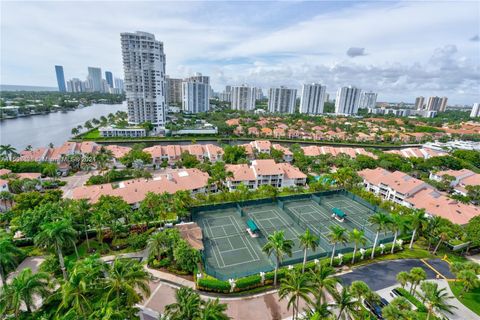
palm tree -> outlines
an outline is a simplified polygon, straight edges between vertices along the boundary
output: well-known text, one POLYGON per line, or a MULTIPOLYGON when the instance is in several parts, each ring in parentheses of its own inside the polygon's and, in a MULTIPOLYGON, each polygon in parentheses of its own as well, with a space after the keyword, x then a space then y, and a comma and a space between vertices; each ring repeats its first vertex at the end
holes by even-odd
POLYGON ((356 307, 357 303, 353 298, 353 296, 347 287, 343 287, 341 291, 333 295, 334 300, 336 305, 339 310, 339 315, 338 313, 337 320, 339 320, 342 316, 345 311, 348 319, 350 313, 351 314, 356 312, 356 307))
POLYGON ((426 273, 424 269, 420 267, 415 267, 411 269, 409 274, 410 278, 410 282, 412 283, 410 291, 411 294, 414 294, 413 293, 420 282, 426 279, 426 273))
POLYGON ((430 320, 429 319, 431 315, 435 315, 434 311, 437 310, 444 312, 453 313, 452 309, 456 307, 448 303, 447 300, 454 298, 449 295, 445 288, 438 289, 438 283, 430 282, 423 282, 421 286, 423 293, 422 297, 425 303, 428 310, 426 320, 430 320))
POLYGON ((300 299, 304 300, 305 302, 310 303, 311 301, 310 296, 314 291, 311 283, 308 276, 304 273, 300 273, 297 271, 291 271, 293 272, 288 272, 285 278, 281 280, 280 288, 278 292, 280 299, 288 298, 287 310, 293 305, 292 312, 293 312, 292 319, 298 318, 299 308, 299 303, 300 299))
POLYGON ((165 232, 157 232, 150 237, 147 244, 147 247, 149 251, 149 256, 151 255, 155 256, 158 261, 162 260, 161 259, 161 255, 165 252, 166 238, 165 232))
POLYGON ((75 245, 77 234, 76 230, 72 227, 70 222, 66 220, 47 223, 41 226, 41 232, 35 237, 34 241, 37 246, 43 246, 48 247, 56 251, 58 256, 61 269, 64 279, 67 280, 67 273, 65 267, 64 259, 62 249, 66 246, 71 244, 75 245))
POLYGON ((34 301, 34 296, 39 296, 43 299, 49 295, 49 275, 43 272, 33 273, 30 268, 25 268, 8 284, 2 287, 0 293, 0 313, 4 315, 13 313, 17 319, 20 312, 22 304, 23 303, 30 314, 35 306, 34 301))
POLYGON ((203 302, 203 308, 201 312, 201 315, 200 319, 203 320, 226 320, 230 319, 230 317, 224 313, 228 308, 227 304, 221 304, 218 298, 215 299, 211 299, 205 302, 203 302))
POLYGON ((456 273, 457 279, 462 282, 463 286, 463 289, 461 293, 460 292, 460 297, 463 297, 464 293, 471 291, 473 289, 480 287, 480 281, 477 276, 477 275, 473 270, 469 269, 463 269, 456 273))
POLYGON ((4 206, 7 210, 7 207, 8 209, 7 202, 11 208, 12 205, 13 199, 13 196, 11 192, 7 191, 1 191, 0 194, 0 202, 1 200, 4 204, 4 206))
POLYGON ((190 288, 183 287, 176 291, 175 295, 176 299, 176 303, 170 304, 165 307, 165 315, 166 319, 174 320, 193 319, 198 319, 200 315, 201 300, 199 295, 190 288))
POLYGON ((330 266, 332 266, 336 248, 337 243, 339 243, 344 244, 348 242, 348 238, 346 232, 347 230, 337 225, 332 225, 329 227, 330 231, 327 236, 332 244, 333 245, 332 250, 331 258, 330 262, 330 266))
POLYGON ((107 301, 116 300, 117 304, 131 307, 150 294, 149 282, 150 274, 144 269, 142 264, 137 261, 133 260, 115 259, 111 265, 107 268, 106 273, 107 274, 104 286, 106 294, 104 299, 107 301))
POLYGON ((440 229, 438 235, 437 235, 439 240, 433 252, 434 256, 435 255, 442 242, 448 241, 448 240, 450 237, 449 231, 451 231, 446 227, 440 229))
POLYGON ((377 212, 377 213, 370 217, 369 220, 376 228, 376 233, 374 241, 371 255, 371 259, 373 259, 375 255, 375 251, 378 240, 378 239, 380 232, 385 231, 385 233, 388 229, 388 226, 390 222, 390 220, 389 216, 382 212, 377 212))
POLYGON ((274 274, 274 285, 278 284, 277 283, 277 273, 281 262, 284 255, 291 256, 294 244, 293 240, 285 239, 284 231, 276 231, 272 234, 268 235, 267 242, 264 246, 262 250, 269 256, 273 253, 275 255, 276 261, 275 269, 274 274))
POLYGON ((16 152, 16 148, 9 144, 5 145, 0 145, 0 156, 1 156, 5 159, 10 161, 14 159, 19 154, 16 152))
POLYGON ((401 285, 402 288, 406 288, 404 287, 409 283, 411 279, 409 273, 405 271, 402 271, 398 273, 396 277, 397 282, 401 285))
POLYGON ((423 209, 419 209, 421 210, 415 210, 411 216, 409 218, 409 223, 413 231, 409 247, 409 249, 412 249, 414 240, 416 235, 419 230, 423 229, 426 224, 428 221, 428 217, 423 209))
POLYGON ((326 301, 325 296, 325 290, 331 294, 336 293, 336 287, 340 280, 334 276, 335 271, 332 267, 325 264, 319 263, 314 270, 311 271, 310 276, 316 289, 314 293, 316 300, 313 306, 317 311, 320 307, 326 301))
POLYGON ((350 231, 348 236, 349 240, 353 242, 354 244, 354 249, 351 263, 354 264, 355 260, 356 253, 358 248, 358 245, 362 245, 362 246, 366 244, 367 240, 364 234, 364 232, 365 231, 354 228, 354 229, 350 231))
POLYGON ((300 243, 302 246, 304 251, 304 255, 302 269, 302 273, 304 272, 307 259, 307 250, 310 249, 313 251, 315 251, 318 245, 319 238, 310 232, 311 231, 307 228, 305 231, 305 233, 299 236, 300 243))
POLYGON ((6 286, 7 271, 15 268, 18 264, 18 257, 22 254, 22 250, 18 248, 13 242, 11 237, 1 231, 0 236, 0 276, 3 286, 6 286))
POLYGON ((351 294, 357 299, 357 301, 361 306, 361 299, 367 296, 371 291, 367 284, 363 281, 353 281, 351 284, 349 289, 351 294))
POLYGON ((388 225, 389 230, 394 233, 394 237, 392 243, 391 254, 395 253, 394 252, 395 247, 398 235, 404 232, 406 228, 406 223, 405 218, 401 215, 397 213, 394 213, 390 215, 390 222, 388 225))

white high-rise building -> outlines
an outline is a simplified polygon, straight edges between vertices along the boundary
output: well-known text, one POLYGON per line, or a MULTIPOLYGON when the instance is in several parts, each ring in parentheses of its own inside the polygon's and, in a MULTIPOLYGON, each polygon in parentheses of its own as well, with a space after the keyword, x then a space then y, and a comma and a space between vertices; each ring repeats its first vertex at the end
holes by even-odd
POLYGON ((124 83, 123 79, 117 78, 115 78, 114 81, 114 86, 116 90, 117 88, 119 92, 122 93, 124 92, 124 83))
POLYGON ((350 87, 342 87, 337 90, 335 105, 335 114, 357 114, 360 102, 361 90, 357 88, 349 86, 350 87))
POLYGON ((76 93, 85 91, 84 82, 77 78, 73 78, 67 81, 67 91, 70 92, 76 93))
POLYGON ((474 103, 472 109, 470 116, 470 117, 474 118, 475 117, 480 117, 480 104, 478 103, 474 103))
POLYGON ((282 86, 279 88, 270 88, 269 90, 268 111, 272 113, 294 113, 295 109, 296 96, 297 90, 295 89, 290 89, 282 86))
POLYGON ((422 96, 420 96, 416 98, 415 103, 415 109, 420 110, 422 110, 424 105, 424 100, 426 99, 422 96))
POLYGON ((323 114, 324 105, 326 98, 326 87, 316 83, 311 84, 304 84, 302 87, 302 93, 300 103, 300 113, 311 114, 323 114))
POLYGON ((256 88, 245 85, 239 86, 231 86, 231 108, 235 110, 242 110, 247 111, 255 109, 256 97, 256 88))
POLYGON ((256 100, 262 100, 264 98, 262 89, 259 87, 255 88, 256 90, 256 100))
POLYGON ((88 72, 87 81, 89 84, 89 91, 92 92, 104 92, 104 89, 102 81, 102 75, 101 68, 93 67, 88 67, 88 72))
POLYGON ((204 76, 200 73, 196 73, 195 75, 186 79, 182 83, 182 108, 184 112, 189 113, 193 113, 206 112, 209 110, 210 102, 209 103, 210 94, 209 76, 204 76))
POLYGON ((149 33, 136 31, 135 33, 121 33, 121 39, 123 63, 125 76, 124 80, 128 110, 128 119, 129 123, 137 125, 146 122, 150 122, 155 126, 155 130, 165 128, 166 116, 165 89, 165 66, 166 60, 163 43, 155 39, 154 35, 149 33))
POLYGON ((178 105, 182 103, 182 79, 179 79, 171 78, 167 76, 166 79, 166 101, 169 106, 174 105, 178 105))
POLYGON ((426 110, 444 112, 446 109, 448 99, 447 97, 443 97, 441 98, 437 96, 433 97, 429 97, 427 104, 426 110))
POLYGON ((361 97, 360 107, 363 108, 375 108, 376 106, 377 97, 377 93, 371 92, 362 92, 361 97))

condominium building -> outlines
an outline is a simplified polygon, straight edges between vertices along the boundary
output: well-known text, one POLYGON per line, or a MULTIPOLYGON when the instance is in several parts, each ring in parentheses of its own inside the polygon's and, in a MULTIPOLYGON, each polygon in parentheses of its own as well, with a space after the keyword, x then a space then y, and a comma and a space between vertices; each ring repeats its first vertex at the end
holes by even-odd
POLYGON ((424 106, 425 98, 422 96, 420 96, 416 98, 415 103, 415 109, 420 110, 422 110, 424 106))
POLYGON ((66 89, 64 73, 63 66, 57 65, 55 65, 56 79, 57 79, 58 89, 60 92, 64 92, 68 91, 66 89))
POLYGON ((155 39, 154 35, 149 33, 136 31, 135 33, 121 33, 121 39, 123 63, 125 78, 125 87, 128 112, 128 120, 130 124, 137 125, 146 122, 151 122, 154 126, 156 130, 164 128, 166 120, 165 85, 165 66, 166 58, 164 52, 164 46, 162 42, 155 39))
POLYGON ((105 71, 105 78, 107 85, 108 83, 109 88, 114 88, 113 76, 112 72, 108 71, 105 71))
POLYGON ((410 208, 423 209, 430 216, 439 216, 458 224, 467 224, 470 219, 476 216, 480 215, 480 209, 476 206, 464 204, 450 198, 445 194, 440 192, 428 184, 420 180, 398 171, 390 172, 380 167, 375 169, 366 169, 359 172, 359 174, 363 179, 364 186, 368 191, 372 192, 385 199, 410 208))
POLYGON ((377 93, 371 92, 362 92, 361 96, 360 107, 363 108, 374 108, 376 107, 377 97, 377 93))
POLYGON ((85 91, 85 87, 84 82, 77 78, 74 78, 67 81, 67 91, 70 92, 76 93, 85 91))
POLYGON ((295 109, 296 97, 297 89, 290 89, 282 86, 278 88, 270 88, 269 90, 268 111, 272 113, 294 113, 295 109))
POLYGON ((443 97, 441 98, 436 96, 434 97, 429 97, 427 105, 426 110, 433 111, 444 112, 446 109, 448 97, 443 97))
POLYGON ((478 103, 474 103, 472 107, 472 110, 470 114, 470 117, 474 118, 475 117, 480 117, 480 104, 478 103))
POLYGON ((102 75, 101 68, 93 67, 88 67, 88 74, 87 79, 88 87, 88 91, 93 92, 103 92, 102 77, 102 75))
POLYGON ((235 110, 242 110, 247 111, 255 109, 256 97, 256 88, 245 85, 239 86, 232 86, 230 91, 231 95, 231 108, 235 110))
POLYGON ((262 89, 258 87, 254 89, 256 89, 256 100, 260 100, 264 98, 262 89))
POLYGON ((326 97, 326 86, 322 86, 321 84, 311 83, 313 84, 304 84, 302 87, 302 93, 300 103, 300 113, 311 114, 322 114, 326 97))
POLYGON ((114 81, 115 89, 118 89, 122 94, 124 91, 124 82, 123 80, 119 78, 115 78, 114 81))
POLYGON ((263 185, 270 185, 278 188, 300 186, 305 186, 307 176, 297 168, 288 163, 275 163, 275 161, 271 159, 267 159, 265 160, 254 160, 250 166, 246 164, 226 165, 226 170, 232 172, 233 176, 227 179, 226 184, 230 191, 236 190, 241 183, 250 189, 256 189, 263 185))
POLYGON ((152 160, 154 164, 160 164, 165 160, 169 165, 173 165, 181 159, 182 153, 188 153, 196 157, 198 161, 202 161, 207 160, 212 163, 222 160, 224 152, 222 148, 212 144, 197 144, 193 145, 166 145, 162 146, 158 145, 151 147, 149 147, 142 150, 148 153, 152 156, 152 160))
POLYGON ((357 114, 359 106, 361 90, 354 87, 350 86, 348 87, 343 87, 338 89, 336 97, 335 106, 335 114, 357 114))
POLYGON ((445 176, 453 177, 450 183, 450 186, 453 187, 454 192, 466 196, 468 193, 467 186, 476 186, 480 185, 480 174, 479 174, 467 169, 463 169, 459 170, 453 170, 439 171, 435 173, 431 173, 429 178, 433 180, 441 182, 445 176))
POLYGON ((208 76, 204 76, 200 73, 196 73, 195 75, 186 79, 182 83, 182 108, 184 112, 189 113, 194 113, 207 112, 209 108, 210 91, 209 78, 208 76))
POLYGON ((182 79, 170 78, 167 74, 166 79, 166 101, 167 105, 171 106, 172 105, 180 105, 182 102, 182 79))

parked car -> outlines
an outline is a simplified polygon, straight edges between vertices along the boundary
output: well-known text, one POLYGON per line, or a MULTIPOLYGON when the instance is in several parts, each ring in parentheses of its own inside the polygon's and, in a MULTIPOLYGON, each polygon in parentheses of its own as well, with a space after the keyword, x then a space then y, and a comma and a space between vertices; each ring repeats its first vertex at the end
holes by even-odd
POLYGON ((374 314, 377 319, 382 320, 384 319, 382 315, 382 309, 389 303, 383 298, 382 297, 379 303, 372 302, 374 303, 369 303, 368 301, 364 301, 367 308, 374 314))

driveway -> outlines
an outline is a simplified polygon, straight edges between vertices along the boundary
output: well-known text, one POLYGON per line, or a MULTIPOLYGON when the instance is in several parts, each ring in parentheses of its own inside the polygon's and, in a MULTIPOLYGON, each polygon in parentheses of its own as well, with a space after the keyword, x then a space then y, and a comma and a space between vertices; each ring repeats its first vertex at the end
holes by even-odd
POLYGON ((76 188, 84 185, 89 178, 91 176, 98 173, 97 171, 91 171, 89 172, 81 171, 74 174, 75 175, 60 178, 60 180, 64 181, 68 184, 60 188, 63 192, 65 198, 70 198, 72 190, 76 188))
POLYGON ((428 279, 436 279, 439 273, 448 278, 453 278, 449 270, 448 263, 445 262, 439 259, 427 260, 426 263, 421 260, 415 259, 405 259, 399 260, 384 261, 356 268, 351 272, 338 276, 341 278, 344 285, 349 285, 354 281, 361 280, 367 283, 371 289, 377 291, 396 284, 396 275, 402 271, 408 271, 414 267, 420 267, 425 270, 428 279), (444 271, 447 274, 443 274, 444 271), (433 270, 434 268, 437 272, 433 270))

